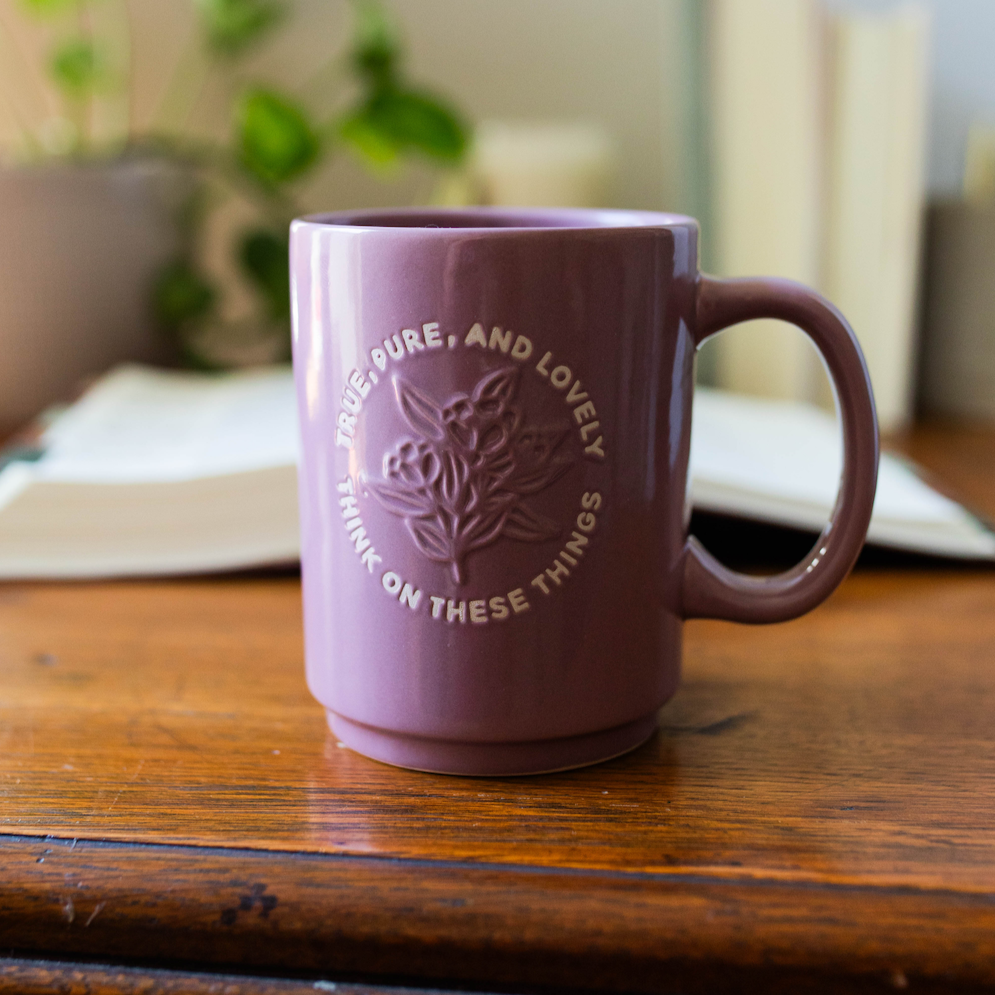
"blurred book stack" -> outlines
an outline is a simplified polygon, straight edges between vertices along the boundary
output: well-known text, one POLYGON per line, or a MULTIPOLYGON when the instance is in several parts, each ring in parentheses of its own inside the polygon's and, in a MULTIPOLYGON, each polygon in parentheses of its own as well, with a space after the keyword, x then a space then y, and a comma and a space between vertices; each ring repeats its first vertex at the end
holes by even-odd
MULTIPOLYGON (((712 240, 712 261, 721 276, 777 275, 818 286, 819 267, 821 139, 819 25, 815 4, 793 0, 714 0, 708 24, 708 56, 712 165, 712 230, 703 232, 703 240, 712 240)), ((815 368, 811 345, 792 328, 773 321, 759 321, 724 335, 715 342, 717 385, 740 392, 801 401, 811 396, 809 380, 815 368)))
MULTIPOLYGON (((767 274, 793 278, 819 288, 848 317, 865 351, 883 430, 901 429, 911 418, 914 403, 917 283, 923 203, 929 21, 921 4, 911 3, 881 12, 828 12, 815 0, 711 0, 708 62, 712 172, 712 231, 715 269, 723 276, 767 274)), ((812 347, 790 326, 760 321, 752 328, 732 331, 715 342, 715 380, 719 386, 747 393, 828 404, 832 401, 812 347)))

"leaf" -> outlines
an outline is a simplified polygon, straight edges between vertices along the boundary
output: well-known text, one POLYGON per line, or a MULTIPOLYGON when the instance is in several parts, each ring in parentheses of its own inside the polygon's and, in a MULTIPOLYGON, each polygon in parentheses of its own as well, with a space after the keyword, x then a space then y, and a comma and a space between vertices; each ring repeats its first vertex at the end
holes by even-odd
POLYGON ((345 118, 339 127, 339 136, 356 151, 375 165, 387 166, 402 154, 416 152, 437 160, 453 163, 463 158, 468 145, 468 135, 466 129, 453 112, 432 97, 413 90, 401 89, 391 85, 376 91, 366 104, 345 118))
POLYGON ((433 483, 437 478, 441 470, 441 465, 438 457, 434 451, 428 450, 422 454, 420 463, 418 470, 423 481, 429 484, 433 483))
POLYGON ((502 512, 508 508, 517 501, 518 497, 517 495, 507 491, 503 491, 492 495, 487 498, 484 503, 484 510, 489 511, 498 510, 502 512))
POLYGON ((413 90, 388 88, 376 95, 369 105, 370 117, 405 150, 419 152, 429 157, 449 162, 459 161, 467 150, 469 134, 454 112, 432 96, 413 90))
POLYGON ((530 542, 544 541, 556 538, 561 534, 562 528, 557 522, 533 511, 523 504, 517 504, 509 510, 505 520, 502 535, 519 541, 530 542))
POLYGON ((430 519, 420 518, 422 519, 408 519, 406 523, 418 547, 426 556, 435 561, 449 562, 451 558, 451 552, 448 540, 437 523, 430 519))
POLYGON ((176 260, 165 267, 155 280, 152 293, 153 309, 156 317, 162 325, 173 330, 206 317, 212 310, 216 300, 216 293, 213 287, 197 273, 187 260, 176 260))
POLYGON ((301 106, 272 91, 257 88, 244 95, 238 106, 237 119, 238 141, 242 166, 265 187, 274 187, 301 176, 315 163, 320 151, 320 141, 301 106))
POLYGON ((488 491, 504 480, 514 468, 514 454, 506 447, 495 453, 490 455, 484 464, 484 471, 482 479, 484 485, 488 491))
POLYGON ((21 0, 22 5, 31 13, 38 16, 50 16, 60 14, 66 11, 75 9, 77 5, 78 0, 21 0))
POLYGON ((50 64, 50 70, 53 78, 62 90, 68 94, 78 97, 90 92, 107 79, 106 59, 100 49, 90 40, 77 37, 61 43, 54 52, 50 64))
POLYGON ((389 481, 369 481, 368 485, 373 494, 386 510, 398 516, 405 517, 415 515, 424 515, 432 510, 431 502, 420 488, 407 488, 389 481))
POLYGON ((514 474, 507 482, 507 486, 521 495, 536 494, 554 482, 570 469, 574 461, 568 458, 559 458, 526 470, 519 474, 514 474))
POLYGON ((381 169, 393 166, 404 154, 417 153, 449 163, 460 161, 467 151, 469 140, 468 131, 456 112, 435 96, 408 86, 403 82, 400 70, 402 48, 395 26, 378 0, 356 0, 354 6, 356 14, 351 59, 355 71, 365 85, 360 101, 334 126, 339 139, 368 164, 381 169))
POLYGON ((506 512, 502 512, 488 515, 475 516, 466 526, 464 536, 468 552, 490 544, 502 535, 506 520, 506 512))
POLYGON ((478 383, 473 392, 473 398, 477 411, 488 416, 497 416, 514 396, 518 386, 520 371, 520 367, 505 367, 486 376, 478 383))
POLYGON ((396 376, 394 382, 395 393, 400 410, 413 430, 421 435, 440 440, 444 437, 444 432, 441 411, 430 396, 396 376))
POLYGON ((459 507, 463 489, 469 475, 469 469, 464 459, 448 450, 443 450, 441 472, 438 479, 438 486, 440 494, 448 510, 459 512, 463 510, 459 507))
POLYGON ((372 0, 361 0, 354 4, 356 18, 354 27, 351 57, 355 69, 376 88, 384 87, 393 80, 400 58, 400 45, 396 29, 381 4, 372 0))
POLYGON ((401 155, 402 150, 399 144, 389 135, 385 133, 373 122, 369 120, 362 111, 347 118, 338 126, 338 138, 371 166, 383 169, 394 165, 401 155))
POLYGON ((196 5, 210 48, 218 54, 229 57, 237 56, 260 39, 270 29, 280 22, 286 14, 286 5, 278 0, 196 0, 196 5))
POLYGON ((475 453, 477 448, 477 434, 475 429, 470 425, 464 424, 458 421, 450 421, 447 425, 448 432, 452 438, 460 448, 471 453, 475 453))
POLYGON ((247 233, 242 240, 239 251, 239 260, 244 271, 266 300, 271 317, 276 320, 290 321, 289 257, 288 240, 266 229, 257 229, 247 233))

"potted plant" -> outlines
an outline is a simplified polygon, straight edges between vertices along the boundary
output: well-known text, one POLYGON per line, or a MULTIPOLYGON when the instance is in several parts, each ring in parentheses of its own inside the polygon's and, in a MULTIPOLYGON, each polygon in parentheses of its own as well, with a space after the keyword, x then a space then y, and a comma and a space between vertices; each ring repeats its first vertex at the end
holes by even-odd
MULTIPOLYGON (((14 320, 0 312, 0 395, 7 381, 34 396, 20 404, 0 403, 0 425, 44 403, 80 375, 94 372, 123 356, 162 356, 147 330, 147 314, 187 363, 212 369, 254 358, 283 359, 289 355, 288 224, 301 210, 299 187, 340 153, 354 156, 380 174, 417 155, 446 167, 458 165, 467 147, 467 128, 451 106, 407 78, 399 32, 376 0, 351 0, 352 28, 345 56, 337 55, 298 93, 251 74, 252 56, 273 40, 294 14, 293 0, 191 0, 196 28, 151 125, 136 129, 127 106, 133 72, 128 58, 126 5, 102 0, 16 0, 19 14, 47 36, 44 71, 58 96, 60 110, 41 121, 20 120, 16 148, 7 150, 20 164, 0 173, 0 215, 18 222, 6 225, 8 259, 18 261, 13 297, 29 271, 31 291, 14 320), (205 77, 224 76, 229 81, 228 134, 217 140, 192 127, 205 77), (239 204, 229 235, 227 276, 208 265, 206 245, 232 201, 239 204), (58 200, 75 206, 38 221, 24 192, 34 182, 37 211, 58 200), (37 246, 19 254, 17 231, 32 231, 37 246), (95 276, 105 247, 113 249, 102 279, 95 276), (77 289, 67 299, 60 291, 67 281, 77 289), (45 191, 76 190, 65 197, 45 191), (44 305, 60 299, 54 314, 44 305)), ((0 244, 0 284, 6 247, 0 244)))

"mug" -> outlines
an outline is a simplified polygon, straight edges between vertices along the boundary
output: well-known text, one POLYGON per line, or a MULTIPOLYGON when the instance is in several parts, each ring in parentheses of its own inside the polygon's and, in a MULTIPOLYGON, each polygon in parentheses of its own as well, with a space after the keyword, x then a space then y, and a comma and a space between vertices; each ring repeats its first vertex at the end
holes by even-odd
POLYGON ((377 210, 312 216, 292 223, 293 350, 302 442, 299 478, 307 681, 340 742, 374 759, 417 770, 472 775, 532 774, 586 765, 628 752, 654 733, 657 711, 678 688, 684 619, 709 617, 756 623, 791 619, 819 605, 848 574, 861 548, 874 502, 878 457, 877 421, 866 366, 852 331, 834 307, 806 287, 776 279, 719 280, 698 272, 698 224, 691 218, 644 211, 473 209, 460 210, 377 210), (841 489, 832 517, 806 560, 785 573, 761 579, 722 567, 689 533, 688 469, 695 349, 709 336, 737 322, 763 317, 787 320, 807 333, 821 352, 835 384, 845 444, 841 489))

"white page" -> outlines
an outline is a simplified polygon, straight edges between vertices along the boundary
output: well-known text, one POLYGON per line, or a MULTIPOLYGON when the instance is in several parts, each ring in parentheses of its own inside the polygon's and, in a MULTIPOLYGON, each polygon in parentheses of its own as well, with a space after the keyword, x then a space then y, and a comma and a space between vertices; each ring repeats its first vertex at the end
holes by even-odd
MULTIPOLYGON (((814 406, 794 402, 752 398, 728 392, 697 388, 695 393, 691 445, 691 491, 695 508, 749 516, 772 522, 819 530, 828 518, 837 496, 842 463, 841 433, 834 416, 814 406)), ((995 556, 995 537, 957 503, 934 491, 896 457, 882 455, 869 539, 887 544, 955 555, 995 556)))
MULTIPOLYGON (((298 436, 293 380, 289 367, 271 368, 218 376, 126 366, 111 372, 46 431, 47 454, 35 464, 13 464, 0 474, 0 505, 35 478, 80 483, 140 483, 191 480, 296 463, 298 436)), ((822 529, 836 498, 841 464, 840 434, 834 416, 810 405, 760 399, 700 388, 695 393, 691 451, 691 490, 694 507, 814 530, 822 529)), ((962 556, 995 556, 995 537, 959 505, 934 491, 897 459, 883 455, 869 538, 884 544, 962 556)))
POLYGON ((289 367, 276 367, 224 375, 209 375, 127 366, 112 371, 46 431, 47 454, 35 465, 38 476, 52 480, 99 483, 147 482, 191 479, 296 463, 298 436, 293 379, 289 367))

